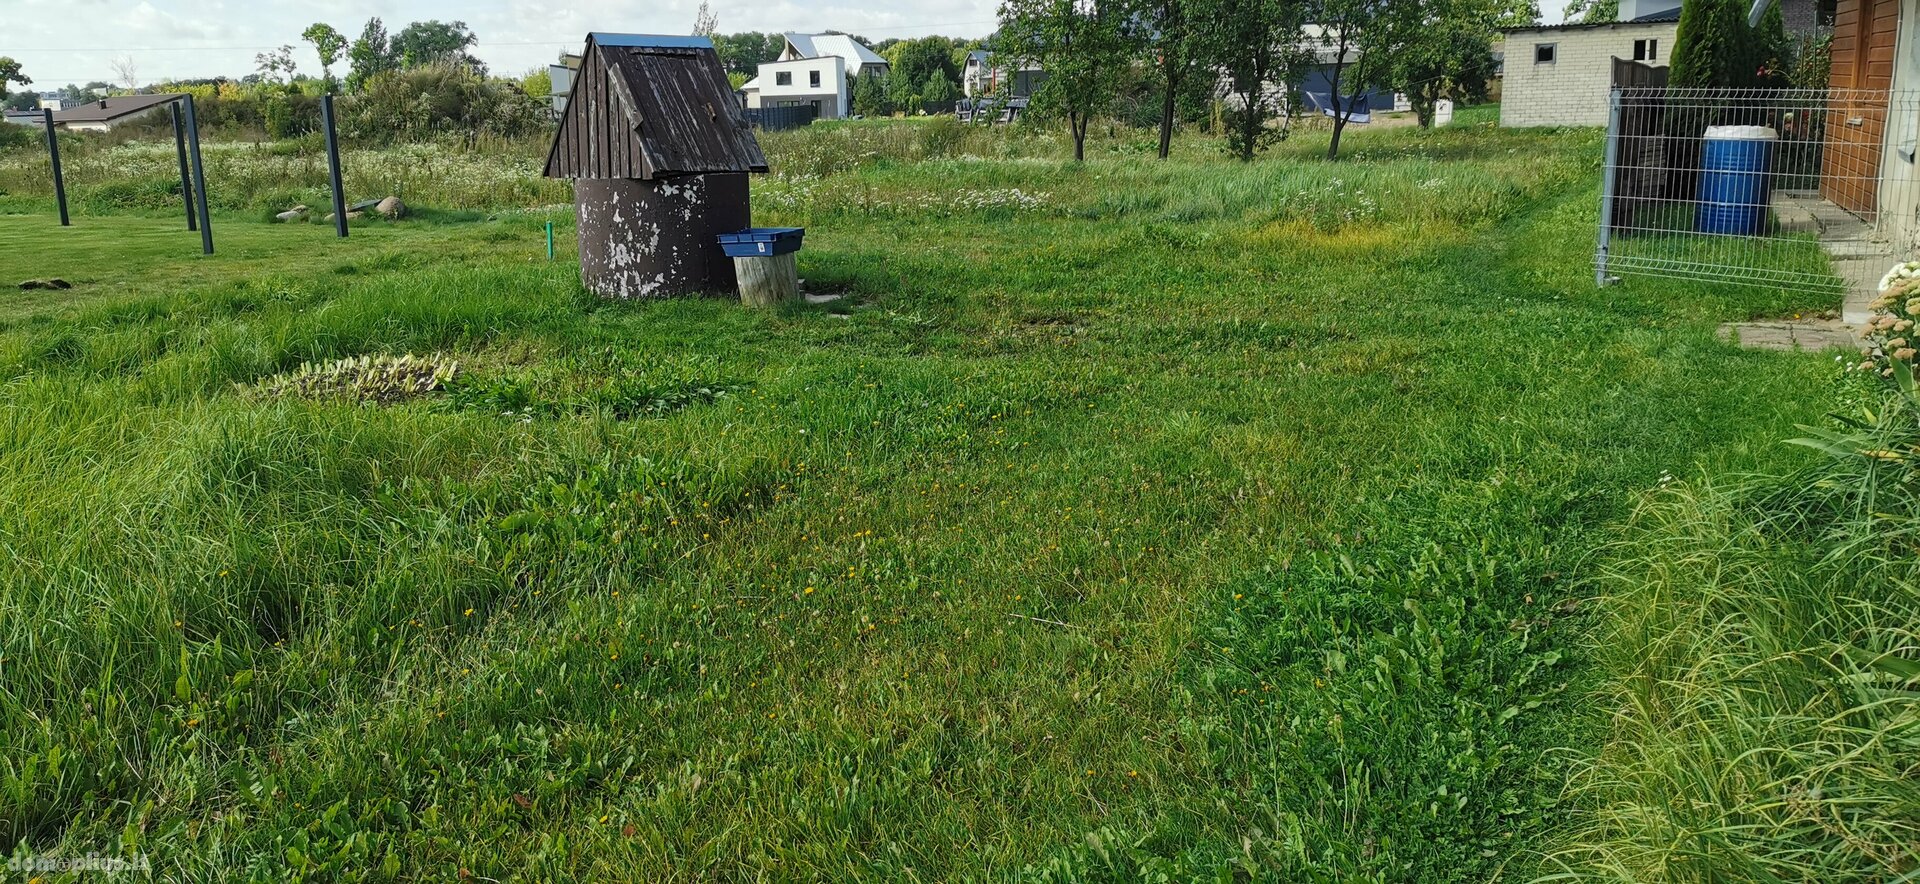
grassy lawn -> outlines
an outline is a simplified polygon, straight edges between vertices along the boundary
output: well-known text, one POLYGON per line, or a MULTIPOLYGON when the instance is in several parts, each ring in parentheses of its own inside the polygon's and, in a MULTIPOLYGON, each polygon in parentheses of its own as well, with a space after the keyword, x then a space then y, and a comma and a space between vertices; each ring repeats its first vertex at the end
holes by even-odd
POLYGON ((1594 558, 1637 495, 1662 481, 1792 459, 1777 443, 1820 412, 1829 359, 1744 352, 1714 339, 1716 322, 1830 306, 1776 291, 1635 281, 1600 291, 1590 270, 1599 136, 1502 131, 1470 119, 1451 130, 1351 132, 1347 160, 1321 164, 1324 134, 1306 133, 1249 167, 1196 138, 1163 165, 1114 140, 1082 167, 1040 148, 999 156, 846 126, 768 139, 778 174, 756 183, 757 222, 807 225, 801 275, 842 301, 755 313, 714 299, 613 305, 581 293, 567 212, 370 225, 340 243, 325 228, 265 225, 251 209, 219 217, 212 259, 172 217, 82 213, 66 231, 39 214, 0 216, 0 281, 61 275, 73 290, 6 294, 0 312, 0 841, 41 851, 144 851, 160 871, 207 879, 476 878, 1473 881, 1532 875, 1564 814, 1569 748, 1591 744, 1598 724, 1583 703, 1595 672, 1581 652, 1594 558), (389 406, 257 396, 250 385, 306 362, 404 352, 459 360, 448 392, 389 406), (545 260, 543 222, 560 219, 562 261, 545 260))

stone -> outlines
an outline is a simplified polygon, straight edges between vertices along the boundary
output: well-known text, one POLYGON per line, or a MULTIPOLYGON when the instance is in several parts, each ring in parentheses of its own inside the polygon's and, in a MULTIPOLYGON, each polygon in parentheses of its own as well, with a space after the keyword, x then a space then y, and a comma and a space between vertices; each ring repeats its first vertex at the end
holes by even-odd
POLYGON ((275 219, 280 222, 289 223, 304 220, 308 214, 308 208, 304 206, 296 206, 295 208, 276 214, 275 219))
MULTIPOLYGON (((345 216, 349 222, 359 220, 364 217, 364 213, 359 211, 348 211, 345 216)), ((335 216, 332 212, 324 216, 323 220, 330 223, 335 220, 335 216)))
POLYGON ((1781 351, 1819 351, 1833 349, 1853 351, 1859 349, 1860 339, 1844 322, 1830 319, 1799 321, 1766 321, 1722 324, 1717 333, 1722 340, 1737 341, 1742 348, 1781 351))
POLYGON ((23 290, 66 290, 72 287, 71 283, 63 279, 57 278, 35 279, 22 281, 18 287, 23 290))
POLYGON ((408 211, 406 205, 396 196, 388 196, 377 203, 374 210, 385 219, 392 220, 404 217, 408 211))

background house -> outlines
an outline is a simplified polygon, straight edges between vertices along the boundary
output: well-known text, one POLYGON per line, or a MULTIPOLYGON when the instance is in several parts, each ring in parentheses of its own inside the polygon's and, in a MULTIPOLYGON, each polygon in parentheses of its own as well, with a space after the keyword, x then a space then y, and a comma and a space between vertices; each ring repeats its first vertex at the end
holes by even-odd
POLYGON ((178 93, 117 96, 81 104, 55 112, 54 121, 57 127, 78 131, 108 131, 118 126, 139 118, 184 96, 178 93))
MULTIPOLYGON (((1618 20, 1610 23, 1570 23, 1505 29, 1501 66, 1501 125, 1510 127, 1559 125, 1600 126, 1607 124, 1609 93, 1613 84, 1613 58, 1638 62, 1655 67, 1665 67, 1677 33, 1681 4, 1676 0, 1620 0, 1618 20)), ((1798 36, 1818 33, 1832 22, 1832 0, 1780 0, 1788 34, 1798 36)), ((1833 45, 1836 56, 1842 51, 1839 40, 1833 45)))
POLYGON ((813 107, 820 119, 843 118, 851 113, 853 78, 864 76, 884 76, 889 64, 869 48, 848 36, 840 34, 784 34, 785 46, 777 60, 759 65, 757 75, 740 88, 749 109, 807 106, 813 107))
POLYGON ((967 99, 974 99, 1006 90, 1006 98, 1028 98, 1046 79, 1045 71, 1038 63, 1025 61, 1009 62, 998 58, 995 53, 983 50, 976 50, 969 53, 961 74, 962 92, 967 99))
POLYGON ((1501 102, 1501 125, 1511 127, 1540 126, 1601 126, 1607 123, 1615 57, 1665 67, 1678 28, 1679 6, 1670 0, 1620 0, 1620 21, 1600 24, 1576 23, 1506 29, 1501 102))

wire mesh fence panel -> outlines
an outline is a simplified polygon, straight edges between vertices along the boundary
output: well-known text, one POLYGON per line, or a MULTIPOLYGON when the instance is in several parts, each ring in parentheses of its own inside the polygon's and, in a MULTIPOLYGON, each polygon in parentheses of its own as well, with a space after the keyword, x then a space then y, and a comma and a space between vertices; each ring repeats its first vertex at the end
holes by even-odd
POLYGON ((1611 91, 1602 211, 1596 269, 1600 281, 1633 274, 1717 281, 1838 294, 1848 290, 1847 274, 1836 272, 1832 259, 1885 251, 1912 234, 1892 228, 1914 213, 1886 211, 1916 201, 1912 137, 1911 122, 1920 118, 1920 94, 1850 89, 1696 89, 1659 86, 1622 86, 1611 91))

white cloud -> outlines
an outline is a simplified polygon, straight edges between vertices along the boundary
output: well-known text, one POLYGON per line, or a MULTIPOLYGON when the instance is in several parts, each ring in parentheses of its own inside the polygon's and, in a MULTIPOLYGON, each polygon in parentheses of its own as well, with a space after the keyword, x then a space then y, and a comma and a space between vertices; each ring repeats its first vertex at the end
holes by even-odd
MULTIPOLYGON (((415 19, 465 20, 482 41, 476 53, 499 73, 518 73, 547 63, 562 49, 578 45, 588 31, 685 33, 692 25, 700 0, 575 0, 571 2, 500 0, 483 6, 451 0, 253 0, 12 0, 0 53, 17 58, 39 87, 52 88, 64 83, 114 79, 112 62, 124 56, 133 59, 142 80, 251 74, 256 53, 292 43, 303 72, 318 73, 318 60, 298 36, 308 24, 324 20, 352 39, 369 16, 380 16, 392 33, 415 19)), ((875 38, 934 35, 981 36, 993 30, 997 0, 876 0, 868 3, 803 0, 719 0, 713 4, 722 32, 844 30, 875 38)))

